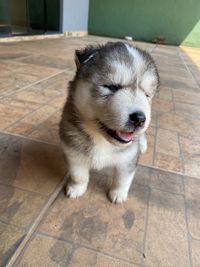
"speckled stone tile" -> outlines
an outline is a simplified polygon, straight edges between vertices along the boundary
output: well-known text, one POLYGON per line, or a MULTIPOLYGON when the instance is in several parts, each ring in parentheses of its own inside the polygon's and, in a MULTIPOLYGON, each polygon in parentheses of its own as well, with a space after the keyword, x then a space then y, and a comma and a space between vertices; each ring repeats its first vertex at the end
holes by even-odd
POLYGON ((30 109, 25 109, 21 107, 16 107, 14 108, 8 105, 0 104, 0 114, 1 112, 0 121, 0 130, 2 130, 8 127, 20 119, 21 119, 26 116, 26 115, 30 113, 30 109))
POLYGON ((21 121, 23 122, 31 124, 38 125, 48 119, 52 114, 56 112, 56 108, 53 107, 48 105, 44 105, 46 106, 43 106, 34 112, 30 114, 29 114, 21 121))
POLYGON ((200 131, 200 120, 188 117, 183 115, 171 113, 167 113, 165 114, 159 114, 158 117, 158 127, 169 130, 178 132, 179 133, 185 135, 195 135, 195 133, 200 131))
POLYGON ((146 216, 147 203, 149 191, 147 187, 136 184, 133 187, 130 192, 128 201, 121 205, 111 204, 106 197, 107 187, 107 179, 105 179, 101 176, 93 174, 90 185, 90 187, 85 195, 81 199, 75 200, 67 199, 62 192, 49 212, 46 218, 42 224, 39 231, 59 238, 87 246, 120 258, 138 263, 140 263, 142 256, 144 232, 146 216))
POLYGON ((12 186, 8 186, 1 184, 0 185, 0 221, 11 224, 16 225, 20 227, 28 227, 36 216, 37 216, 40 210, 45 203, 46 199, 46 197, 39 195, 35 193, 24 191, 16 188, 12 186))
POLYGON ((186 160, 184 161, 185 173, 186 175, 200 179, 200 162, 188 160, 186 160))
POLYGON ((176 157, 180 157, 180 150, 178 140, 178 136, 176 132, 171 131, 163 129, 159 129, 159 127, 157 131, 156 142, 156 152, 161 153, 163 153, 167 155, 171 155, 176 157))
POLYGON ((185 90, 184 92, 181 90, 174 90, 173 93, 174 98, 175 102, 186 103, 194 105, 199 105, 200 103, 200 95, 199 93, 195 93, 190 91, 186 92, 185 90))
POLYGON ((12 93, 24 87, 43 79, 53 75, 59 72, 59 70, 30 64, 25 64, 20 62, 14 61, 1 61, 0 66, 0 70, 3 69, 4 73, 0 80, 0 96, 4 96, 12 93))
POLYGON ((0 103, 8 106, 13 108, 14 109, 20 107, 18 108, 23 108, 27 110, 31 110, 32 111, 40 107, 40 103, 38 103, 35 101, 31 101, 26 98, 26 99, 21 98, 23 99, 18 98, 18 94, 16 93, 15 93, 10 96, 4 97, 0 99, 0 103))
POLYGON ((152 190, 150 198, 149 210, 149 214, 146 239, 145 250, 145 256, 144 260, 145 266, 189 266, 188 244, 186 226, 185 216, 184 211, 184 200, 183 196, 177 195, 156 190, 152 190))
POLYGON ((168 192, 180 194, 184 194, 183 176, 181 175, 166 171, 164 171, 139 165, 136 172, 134 180, 134 183, 145 185, 153 189, 156 189, 168 192))
POLYGON ((193 267, 199 267, 200 265, 200 240, 192 240, 191 243, 191 247, 192 261, 193 267))
POLYGON ((58 132, 58 129, 47 128, 45 127, 40 126, 31 132, 28 136, 32 139, 42 141, 46 143, 58 145, 60 144, 60 140, 58 132))
POLYGON ((33 64, 37 65, 50 67, 60 69, 66 69, 75 70, 75 64, 73 58, 68 60, 60 58, 43 55, 36 55, 22 59, 19 61, 31 64, 33 64))
POLYGON ((132 264, 112 257, 95 252, 85 248, 78 248, 73 254, 68 266, 71 267, 136 267, 137 265, 132 264))
POLYGON ((0 246, 0 265, 1 267, 5 267, 7 262, 14 252, 15 250, 18 246, 23 238, 25 234, 25 231, 18 228, 18 227, 10 225, 0 222, 0 241, 1 239, 0 246))
MULTIPOLYGON (((172 101, 173 100, 173 96, 172 89, 168 88, 165 87, 161 85, 158 92, 158 98, 161 99, 169 101, 172 101)), ((171 108, 169 103, 168 109, 170 108, 171 110, 171 108)), ((165 111, 166 109, 168 107, 165 107, 165 111)))
POLYGON ((199 162, 200 162, 200 137, 198 136, 190 136, 186 137, 184 136, 180 136, 180 143, 184 158, 187 160, 193 160, 199 162))
POLYGON ((62 154, 59 148, 54 146, 24 139, 11 136, 12 135, 0 134, 0 167, 1 171, 0 174, 0 182, 7 185, 11 185, 23 189, 42 194, 48 195, 52 192, 63 177, 66 171, 66 169, 62 154))
POLYGON ((165 171, 157 170, 153 169, 151 170, 150 181, 150 186, 157 189, 170 192, 179 194, 183 194, 184 193, 183 178, 181 175, 172 173, 165 171))
POLYGON ((155 111, 162 112, 168 112, 172 111, 174 107, 173 106, 173 102, 165 99, 155 98, 154 97, 152 105, 152 109, 155 111))
POLYGON ((29 267, 38 266, 36 267, 50 266, 54 267, 59 266, 64 266, 62 267, 68 266, 72 252, 72 246, 69 244, 65 242, 48 237, 39 235, 36 235, 29 245, 24 254, 22 258, 17 266, 24 267, 29 267))
POLYGON ((27 136, 35 130, 35 126, 32 124, 27 123, 19 121, 20 122, 17 122, 6 128, 6 132, 20 135, 25 136, 27 136))
POLYGON ((182 161, 181 157, 178 157, 174 156, 164 153, 157 152, 155 153, 154 166, 160 168, 160 169, 164 169, 169 171, 182 172, 183 169, 182 164, 183 164, 182 161))
POLYGON ((183 114, 188 117, 191 118, 200 118, 200 112, 199 107, 198 105, 190 104, 175 102, 175 113, 177 114, 181 114, 181 115, 183 114))
POLYGON ((199 199, 200 193, 200 180, 198 179, 194 179, 186 177, 184 180, 185 184, 185 189, 186 205, 186 209, 188 220, 189 230, 192 237, 200 240, 200 197, 199 199))

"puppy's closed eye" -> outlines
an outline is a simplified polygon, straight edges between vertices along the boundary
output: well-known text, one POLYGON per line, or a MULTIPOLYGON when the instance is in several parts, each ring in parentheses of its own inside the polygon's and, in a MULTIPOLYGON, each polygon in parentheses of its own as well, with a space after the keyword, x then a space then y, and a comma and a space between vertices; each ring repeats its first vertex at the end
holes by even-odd
POLYGON ((122 86, 120 85, 103 85, 103 87, 107 88, 112 92, 114 93, 115 92, 122 88, 122 86))

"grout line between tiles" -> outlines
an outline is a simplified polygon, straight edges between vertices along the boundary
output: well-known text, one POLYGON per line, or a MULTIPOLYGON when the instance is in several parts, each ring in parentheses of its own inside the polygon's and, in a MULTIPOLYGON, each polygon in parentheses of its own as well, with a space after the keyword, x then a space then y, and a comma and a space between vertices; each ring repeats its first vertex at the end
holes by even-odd
POLYGON ((186 224, 187 238, 187 244, 188 250, 189 262, 191 267, 193 266, 192 260, 191 245, 191 239, 189 230, 189 226, 187 214, 186 199, 185 181, 186 180, 182 177, 183 186, 184 194, 183 196, 184 200, 184 215, 186 224))
POLYGON ((149 185, 145 185, 141 183, 137 182, 135 182, 135 184, 143 187, 147 187, 149 191, 150 189, 150 191, 153 190, 159 191, 161 192, 171 194, 178 196, 183 196, 184 193, 179 193, 168 190, 165 190, 161 188, 155 186, 149 185))
POLYGON ((200 88, 197 81, 189 68, 183 57, 181 53, 179 51, 179 55, 183 62, 187 70, 190 74, 196 85, 199 90, 200 88))
POLYGON ((185 160, 181 145, 180 140, 180 135, 181 134, 177 133, 178 139, 178 143, 180 152, 180 156, 182 165, 182 172, 185 176, 185 160))
MULTIPOLYGON (((44 103, 46 104, 43 104, 39 107, 31 111, 29 112, 31 113, 28 113, 20 118, 14 122, 12 123, 8 126, 3 129, 3 132, 5 129, 5 131, 11 127, 12 127, 16 124, 20 122, 24 119, 30 115, 34 114, 36 112, 42 108, 46 106, 48 106, 48 102, 44 103)), ((51 116, 52 116, 53 113, 52 113, 48 118, 51 116)), ((57 109, 56 111, 58 111, 57 109)))
POLYGON ((41 210, 39 214, 28 231, 24 238, 9 260, 6 266, 7 267, 12 267, 23 252, 26 247, 26 246, 38 227, 44 216, 57 197, 58 195, 61 191, 67 180, 67 178, 68 174, 66 174, 58 185, 45 204, 41 210))
POLYGON ((192 242, 192 240, 196 241, 200 243, 200 239, 199 239, 192 237, 190 233, 189 233, 191 240, 192 242))
POLYGON ((25 231, 27 231, 27 227, 20 226, 16 224, 12 223, 9 223, 5 221, 2 219, 0 219, 0 223, 1 223, 7 226, 14 227, 18 228, 18 230, 25 231))
POLYGON ((15 185, 7 184, 3 182, 0 181, 0 185, 10 187, 15 188, 24 192, 25 192, 29 193, 33 195, 38 195, 39 196, 48 198, 51 194, 47 195, 37 192, 26 189, 20 187, 15 185))
POLYGON ((4 134, 16 137, 20 137, 19 138, 32 141, 45 144, 50 145, 55 147, 59 147, 59 146, 58 144, 54 144, 52 143, 46 142, 42 140, 31 138, 31 137, 18 134, 12 133, 6 131, 0 130, 0 134, 4 134))
MULTIPOLYGON (((146 218, 144 232, 143 244, 142 249, 143 254, 142 252, 142 254, 141 263, 139 263, 143 266, 145 264, 145 260, 144 260, 146 256, 145 255, 146 242, 147 236, 148 223, 149 219, 149 208, 151 193, 151 187, 149 187, 149 190, 147 202, 146 218)), ((151 178, 151 173, 150 176, 151 178)))
MULTIPOLYGON (((57 108, 59 109, 55 109, 57 110, 53 113, 46 119, 42 122, 40 123, 32 130, 30 132, 27 136, 29 136, 35 131, 41 128, 43 124, 49 120, 49 118, 50 118, 55 115, 59 110, 60 112, 60 108, 57 108)), ((47 129, 54 129, 58 131, 59 133, 59 129, 44 127, 47 129)), ((60 121, 61 119, 61 115, 63 114, 60 114, 60 121)), ((59 125, 59 122, 58 123, 59 125)))
POLYGON ((40 231, 39 230, 38 234, 58 240, 62 241, 67 243, 78 247, 79 248, 85 248, 87 249, 98 253, 115 259, 123 261, 127 263, 134 264, 138 266, 140 266, 140 264, 135 262, 131 260, 126 260, 128 259, 122 258, 117 256, 103 251, 98 251, 100 250, 96 249, 93 247, 88 246, 80 243, 71 241, 72 240, 65 239, 61 237, 58 237, 54 235, 50 235, 44 232, 40 231))
MULTIPOLYGON (((2 130, 0 130, 0 135, 1 133, 4 134, 14 136, 27 140, 29 140, 35 142, 41 143, 49 145, 56 147, 59 147, 59 144, 57 144, 46 142, 45 141, 33 138, 29 137, 31 136, 26 136, 18 134, 12 133, 2 130)), ((143 164, 142 163, 138 164, 138 165, 150 168, 157 170, 162 170, 160 171, 168 172, 174 174, 182 175, 185 176, 189 176, 190 178, 199 179, 199 178, 195 176, 187 175, 185 173, 181 172, 177 172, 175 171, 162 168, 152 165, 144 164, 143 164)))
POLYGON ((9 93, 2 96, 0 96, 0 99, 2 99, 6 97, 11 96, 16 93, 19 92, 20 92, 28 88, 38 84, 39 83, 40 83, 56 76, 62 73, 66 72, 66 70, 62 70, 57 72, 56 73, 46 77, 35 82, 31 83, 30 84, 23 87, 17 90, 13 90, 15 91, 9 93))

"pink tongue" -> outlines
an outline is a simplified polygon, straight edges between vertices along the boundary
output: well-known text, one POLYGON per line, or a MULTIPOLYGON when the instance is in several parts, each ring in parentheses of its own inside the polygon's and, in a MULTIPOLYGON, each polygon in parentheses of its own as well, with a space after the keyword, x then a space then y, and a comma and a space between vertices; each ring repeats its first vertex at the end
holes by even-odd
POLYGON ((116 134, 123 140, 127 142, 132 140, 133 138, 134 132, 130 132, 116 131, 116 134))

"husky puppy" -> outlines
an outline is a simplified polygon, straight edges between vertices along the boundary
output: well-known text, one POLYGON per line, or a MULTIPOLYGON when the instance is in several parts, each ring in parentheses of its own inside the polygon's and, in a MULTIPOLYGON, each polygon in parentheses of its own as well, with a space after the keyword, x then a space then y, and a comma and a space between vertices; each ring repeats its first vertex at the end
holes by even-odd
POLYGON ((90 169, 100 169, 106 167, 113 167, 115 171, 113 179, 113 183, 109 193, 110 200, 115 203, 120 203, 126 201, 129 189, 134 176, 139 155, 141 151, 145 152, 147 145, 146 139, 144 134, 149 125, 151 116, 151 106, 152 98, 159 84, 159 78, 157 69, 154 62, 148 53, 127 43, 119 42, 109 42, 104 45, 90 46, 75 52, 75 58, 77 69, 74 79, 70 82, 68 97, 64 108, 60 125, 60 135, 62 147, 68 163, 70 177, 71 179, 66 189, 67 196, 71 198, 77 198, 85 193, 89 180, 89 173, 90 169))

